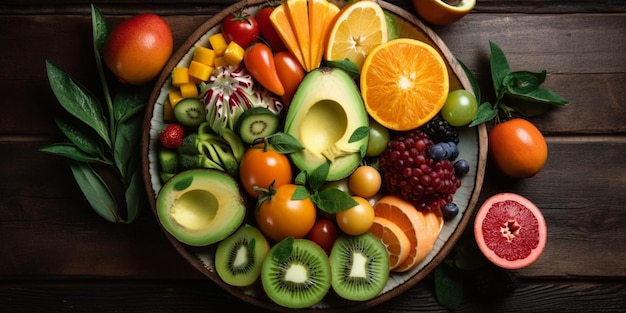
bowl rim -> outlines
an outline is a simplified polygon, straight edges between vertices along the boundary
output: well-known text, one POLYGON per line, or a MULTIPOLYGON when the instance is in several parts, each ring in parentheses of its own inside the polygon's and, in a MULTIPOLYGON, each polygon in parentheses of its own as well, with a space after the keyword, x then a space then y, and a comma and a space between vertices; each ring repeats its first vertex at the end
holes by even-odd
MULTIPOLYGON (((142 127, 141 156, 143 177, 149 205, 152 212, 158 221, 156 210, 156 200, 157 192, 154 188, 150 171, 150 160, 151 122, 156 101, 159 96, 164 85, 170 77, 170 72, 184 57, 197 41, 212 28, 219 25, 224 18, 233 12, 250 7, 266 5, 267 0, 242 0, 231 5, 208 19, 191 33, 175 52, 166 64, 151 93, 147 104, 142 127)), ((455 229, 436 254, 423 268, 399 285, 379 296, 368 301, 353 303, 349 306, 326 309, 324 311, 335 311, 350 312, 370 308, 394 298, 412 287, 428 275, 439 264, 445 259, 463 233, 472 217, 479 198, 484 178, 487 154, 487 130, 484 123, 476 127, 477 133, 477 165, 473 188, 470 194, 468 205, 455 229)), ((380 5, 384 9, 396 15, 419 29, 435 47, 445 60, 450 74, 455 76, 461 86, 467 90, 472 91, 471 85, 462 67, 443 41, 437 34, 417 17, 404 9, 382 0, 372 0, 380 5)), ((225 283, 194 254, 189 251, 194 248, 180 242, 167 232, 159 223, 168 240, 180 254, 198 270, 232 295, 251 304, 261 308, 285 312, 293 310, 280 306, 263 297, 255 297, 242 292, 241 288, 231 286, 225 283)), ((298 311, 303 312, 319 312, 323 310, 315 308, 309 308, 298 311)), ((346 1, 329 0, 340 5, 344 5, 346 1)))

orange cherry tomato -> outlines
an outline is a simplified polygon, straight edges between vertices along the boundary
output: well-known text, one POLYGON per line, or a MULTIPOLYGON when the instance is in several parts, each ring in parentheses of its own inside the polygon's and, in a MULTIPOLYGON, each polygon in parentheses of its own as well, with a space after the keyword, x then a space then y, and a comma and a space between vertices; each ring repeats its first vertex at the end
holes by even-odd
POLYGON ((295 184, 284 184, 275 189, 275 194, 260 204, 256 213, 256 220, 259 227, 264 234, 273 241, 278 242, 290 236, 297 238, 304 238, 310 231, 313 227, 316 221, 316 208, 310 197, 294 200, 292 198, 297 187, 295 184))
POLYGON ((358 204, 355 206, 344 211, 336 213, 336 221, 339 228, 345 233, 351 235, 359 235, 368 231, 373 224, 375 215, 374 209, 367 199, 357 196, 351 196, 358 204))
POLYGON ((264 87, 278 96, 283 96, 285 92, 284 88, 280 80, 277 72, 273 55, 271 50, 265 43, 256 43, 247 49, 244 55, 244 65, 253 78, 264 87))
POLYGON ((282 99, 286 106, 289 104, 297 88, 305 76, 305 72, 300 63, 291 52, 285 51, 274 53, 274 61, 279 78, 284 88, 285 92, 282 99))
POLYGON ((291 183, 292 179, 292 170, 291 165, 287 156, 279 153, 270 147, 266 148, 264 144, 258 144, 253 147, 248 149, 244 154, 240 163, 239 174, 241 183, 247 193, 254 197, 258 197, 259 193, 253 189, 256 186, 267 189, 274 181, 274 188, 278 188, 281 185, 291 183))

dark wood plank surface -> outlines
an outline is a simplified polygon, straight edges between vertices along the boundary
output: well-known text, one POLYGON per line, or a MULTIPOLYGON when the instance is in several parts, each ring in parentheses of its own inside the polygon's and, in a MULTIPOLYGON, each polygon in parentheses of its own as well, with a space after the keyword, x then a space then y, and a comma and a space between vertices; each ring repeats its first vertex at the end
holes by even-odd
MULTIPOLYGON (((38 152, 38 148, 59 140, 60 136, 50 116, 59 109, 46 79, 44 60, 49 59, 65 69, 90 88, 97 88, 91 45, 89 1, 1 1, 0 6, 0 65, 0 107, 0 262, 0 306, 3 312, 178 312, 260 310, 237 299, 200 274, 171 246, 147 207, 132 225, 110 224, 91 211, 72 178, 65 160, 38 152)), ((626 126, 626 1, 479 1, 473 13, 453 25, 433 27, 456 56, 468 65, 478 78, 486 98, 491 96, 488 62, 488 40, 494 41, 504 50, 514 70, 549 71, 545 85, 569 99, 573 104, 532 120, 547 137, 550 154, 546 168, 534 178, 517 181, 503 177, 488 165, 480 202, 496 192, 511 191, 525 195, 541 207, 548 222, 549 234, 545 252, 535 264, 518 271, 522 283, 514 294, 501 301, 487 304, 465 299, 458 312, 500 311, 626 312, 626 126)), ((155 12, 163 15, 172 27, 177 47, 202 22, 233 2, 229 0, 210 1, 134 1, 108 0, 98 4, 112 27, 134 13, 155 12)), ((373 308, 371 312, 446 312, 434 299, 432 281, 430 277, 394 299, 373 308)), ((390 1, 412 12, 410 0, 390 1)))

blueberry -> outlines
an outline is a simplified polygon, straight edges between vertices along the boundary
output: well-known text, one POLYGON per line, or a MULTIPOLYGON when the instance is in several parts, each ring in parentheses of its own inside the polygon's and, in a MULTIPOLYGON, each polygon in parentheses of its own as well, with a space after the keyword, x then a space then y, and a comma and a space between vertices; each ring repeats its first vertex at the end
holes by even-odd
POLYGON ((457 216, 459 212, 459 210, 458 206, 454 203, 448 203, 442 208, 442 212, 444 219, 448 220, 453 218, 457 216))
POLYGON ((457 145, 453 142, 449 142, 447 143, 450 148, 449 152, 449 156, 448 159, 452 161, 456 159, 459 155, 460 152, 457 145))
POLYGON ((468 173, 470 169, 469 161, 462 159, 459 160, 454 163, 454 166, 455 174, 458 178, 462 177, 468 173))
POLYGON ((428 150, 429 155, 435 160, 437 161, 445 159, 447 154, 443 146, 439 144, 438 144, 431 146, 428 150))

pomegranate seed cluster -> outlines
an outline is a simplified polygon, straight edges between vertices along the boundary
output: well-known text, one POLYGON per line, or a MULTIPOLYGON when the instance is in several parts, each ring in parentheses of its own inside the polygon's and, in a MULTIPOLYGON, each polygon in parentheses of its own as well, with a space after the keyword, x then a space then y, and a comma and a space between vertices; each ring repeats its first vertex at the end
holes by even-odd
POLYGON ((418 129, 398 135, 390 140, 387 147, 379 159, 379 166, 383 176, 383 186, 387 192, 394 194, 415 205, 417 209, 425 212, 440 209, 448 203, 452 202, 453 196, 461 182, 455 175, 453 163, 446 159, 436 161, 428 154, 428 148, 434 144, 427 134, 418 129))

